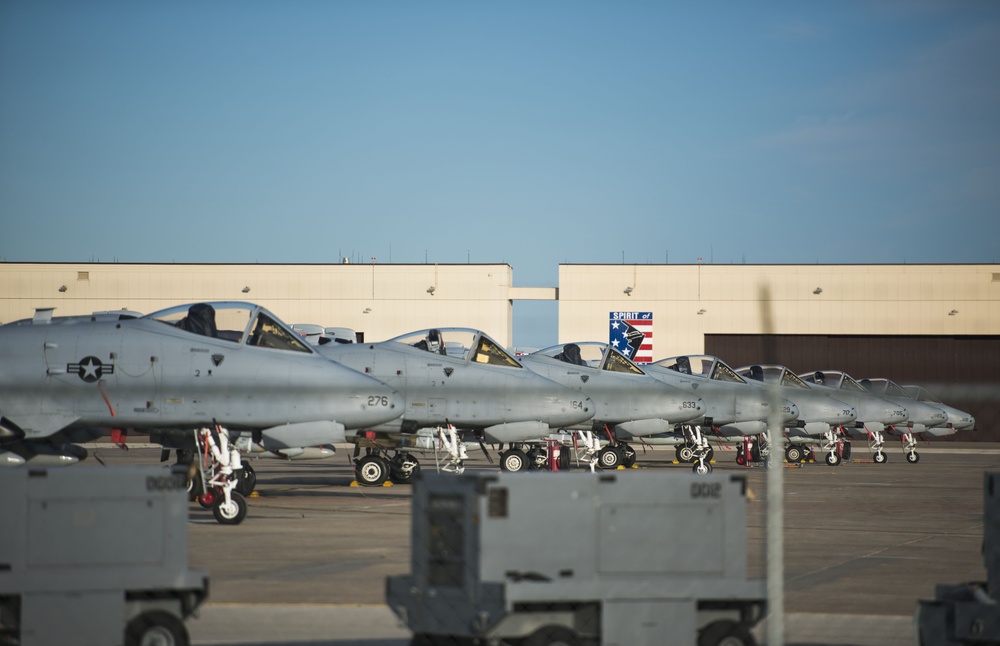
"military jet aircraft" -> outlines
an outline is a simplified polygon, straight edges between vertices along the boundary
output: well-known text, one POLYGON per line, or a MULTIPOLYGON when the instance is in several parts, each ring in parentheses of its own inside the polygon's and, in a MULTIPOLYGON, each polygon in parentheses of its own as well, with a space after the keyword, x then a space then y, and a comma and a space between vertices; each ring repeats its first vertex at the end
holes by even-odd
MULTIPOLYGON (((742 456, 745 461, 752 455, 750 438, 766 433, 771 404, 766 391, 752 387, 729 366, 719 358, 707 355, 686 355, 664 359, 642 367, 647 373, 671 385, 700 396, 707 406, 702 424, 724 441, 741 440, 743 444, 742 456)), ((700 424, 689 428, 687 441, 680 445, 674 437, 648 437, 643 440, 651 444, 655 441, 676 446, 678 460, 684 462, 696 461, 695 470, 699 472, 710 470, 711 450, 700 424)), ((799 417, 799 410, 793 402, 784 399, 779 404, 779 415, 783 426, 787 426, 799 417)))
POLYGON ((944 410, 949 418, 944 426, 938 426, 928 429, 927 433, 936 436, 950 435, 957 431, 966 430, 971 430, 975 428, 975 419, 973 415, 945 404, 939 399, 931 394, 926 388, 915 385, 902 385, 901 387, 909 397, 920 402, 927 403, 944 410))
POLYGON ((51 317, 52 310, 42 311, 32 319, 0 327, 0 448, 8 463, 69 464, 86 458, 86 451, 75 443, 114 431, 141 430, 164 447, 196 454, 216 453, 222 458, 209 461, 205 481, 220 481, 204 495, 215 494, 213 511, 221 523, 239 523, 247 511, 244 499, 233 489, 236 478, 217 478, 221 469, 240 472, 239 457, 230 457, 231 442, 245 434, 267 449, 287 449, 344 442, 346 430, 384 423, 402 415, 404 399, 389 386, 324 358, 268 310, 247 302, 220 302, 178 306, 138 318, 101 316, 51 317))
POLYGON ((367 455, 356 459, 355 473, 360 484, 370 486, 383 484, 387 478, 400 483, 410 482, 421 466, 412 452, 444 452, 445 470, 461 471, 466 453, 460 438, 472 436, 482 443, 507 444, 546 436, 551 430, 578 425, 594 416, 595 404, 585 395, 527 369, 484 332, 467 328, 421 329, 380 343, 326 344, 317 347, 324 356, 376 378, 401 392, 406 399, 401 418, 390 424, 376 425, 347 439, 356 443, 356 458, 364 447, 367 455))
POLYGON ((922 433, 933 434, 932 429, 937 428, 946 429, 949 417, 943 406, 918 401, 914 399, 899 386, 889 379, 883 378, 863 378, 859 383, 870 392, 882 398, 906 408, 909 415, 905 424, 891 426, 889 431, 901 436, 904 451, 908 462, 915 463, 919 461, 919 455, 916 450, 915 434, 922 433))
POLYGON ((760 384, 765 387, 769 384, 777 385, 783 398, 795 403, 799 411, 797 425, 784 428, 784 432, 789 444, 785 451, 786 460, 793 463, 801 461, 805 455, 801 446, 808 443, 818 443, 826 454, 826 463, 832 466, 839 465, 843 458, 844 443, 838 440, 838 430, 845 425, 851 425, 857 420, 857 411, 852 405, 815 390, 786 367, 778 365, 753 365, 737 368, 737 373, 751 384, 760 384))
POLYGON ((893 426, 905 424, 909 415, 907 408, 899 403, 893 402, 872 394, 846 373, 835 370, 819 370, 797 375, 804 381, 818 391, 826 394, 830 397, 854 406, 857 413, 855 424, 841 427, 849 437, 868 439, 870 450, 874 451, 873 458, 876 463, 884 463, 888 458, 882 450, 884 442, 884 431, 893 426))
MULTIPOLYGON (((595 342, 580 342, 554 346, 520 357, 521 363, 535 372, 585 394, 596 404, 596 413, 591 420, 571 428, 601 436, 610 431, 610 443, 599 451, 597 458, 601 468, 614 468, 621 464, 628 467, 635 462, 635 451, 626 440, 648 435, 674 433, 676 425, 705 416, 706 405, 701 398, 687 391, 682 391, 648 375, 639 367, 607 343, 595 342)), ((521 447, 513 447, 501 455, 501 468, 517 472, 525 463, 525 454, 521 447)), ((544 452, 534 449, 534 456, 544 456, 544 452)), ((583 446, 593 446, 588 440, 583 446)))

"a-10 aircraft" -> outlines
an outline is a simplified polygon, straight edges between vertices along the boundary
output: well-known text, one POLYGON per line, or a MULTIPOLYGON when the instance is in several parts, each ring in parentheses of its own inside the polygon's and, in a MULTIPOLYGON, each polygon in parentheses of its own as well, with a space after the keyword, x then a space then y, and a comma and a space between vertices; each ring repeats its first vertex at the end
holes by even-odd
POLYGON ((909 397, 923 403, 927 403, 940 408, 946 412, 948 420, 943 429, 939 426, 929 429, 930 434, 937 436, 944 435, 949 435, 962 430, 971 430, 975 428, 975 417, 969 413, 945 404, 938 398, 931 394, 926 388, 916 385, 902 385, 901 387, 909 397))
POLYGON ((753 365, 737 368, 737 373, 746 379, 748 383, 777 386, 782 397, 795 403, 799 411, 796 425, 784 428, 784 433, 789 443, 785 451, 786 460, 793 463, 801 461, 806 454, 801 447, 805 444, 819 444, 826 455, 826 463, 832 466, 840 465, 844 457, 844 444, 839 438, 840 429, 846 425, 853 425, 857 418, 857 412, 854 406, 812 388, 785 366, 777 365, 753 365))
POLYGON ((356 446, 355 476, 360 484, 368 486, 381 485, 387 478, 400 483, 410 482, 421 467, 413 452, 443 452, 445 471, 462 471, 467 455, 463 438, 491 444, 509 444, 543 437, 553 430, 577 425, 592 418, 596 407, 586 395, 544 377, 524 367, 499 344, 480 330, 453 327, 420 330, 378 343, 326 343, 317 347, 324 356, 388 384, 405 398, 401 417, 389 424, 374 425, 347 438, 356 446), (359 458, 362 447, 366 454, 359 458))
POLYGON ((0 326, 0 462, 7 464, 69 464, 86 458, 86 450, 75 444, 113 431, 134 430, 148 433, 153 441, 180 452, 215 455, 202 474, 212 506, 218 522, 236 524, 246 515, 246 502, 236 489, 242 465, 231 445, 242 433, 265 447, 288 448, 343 442, 347 431, 377 425, 398 418, 403 412, 404 398, 388 385, 324 358, 274 315, 258 305, 242 302, 220 302, 178 306, 135 319, 101 315, 52 318, 51 310, 41 311, 32 319, 0 326))
MULTIPOLYGON (((635 451, 627 441, 649 435, 673 434, 676 426, 705 416, 706 404, 696 394, 678 389, 650 376, 609 344, 597 342, 580 342, 553 346, 520 357, 520 362, 533 371, 582 393, 594 402, 597 409, 593 418, 573 428, 589 434, 583 445, 590 447, 592 437, 606 437, 610 442, 597 453, 598 464, 604 469, 615 468, 620 464, 629 467, 635 462, 635 451)), ((517 472, 525 462, 524 448, 515 446, 501 455, 501 468, 517 472)), ((544 451, 534 447, 528 455, 545 456, 544 451)))
MULTIPOLYGON (((919 401, 914 399, 899 386, 890 380, 883 378, 863 378, 859 383, 870 392, 880 397, 905 408, 908 414, 905 424, 894 426, 889 429, 892 433, 901 436, 904 452, 909 463, 919 462, 919 455, 916 450, 915 434, 924 434, 931 435, 954 433, 947 428, 949 416, 942 406, 919 401)), ((882 454, 883 437, 878 435, 873 446, 877 451, 876 455, 882 454)))
MULTIPOLYGON (((702 424, 687 428, 689 433, 686 441, 670 435, 655 435, 643 438, 644 443, 675 444, 678 461, 695 463, 695 471, 702 472, 710 470, 710 459, 713 453, 702 426, 707 427, 716 436, 726 441, 741 440, 747 448, 743 449, 744 459, 749 459, 748 450, 751 437, 766 434, 771 408, 769 397, 765 390, 752 387, 729 366, 719 358, 707 355, 685 355, 664 359, 642 367, 645 372, 666 383, 701 397, 707 406, 702 424)), ((778 415, 782 426, 787 426, 798 418, 800 412, 794 402, 784 399, 779 402, 778 415)))
POLYGON ((832 398, 851 404, 857 410, 857 419, 853 426, 849 425, 842 427, 849 437, 868 440, 870 449, 874 451, 873 458, 876 463, 884 463, 888 458, 882 450, 884 442, 884 432, 898 426, 905 426, 909 415, 907 407, 897 402, 893 402, 873 394, 845 372, 837 370, 818 370, 798 374, 800 378, 816 390, 826 394, 832 398))

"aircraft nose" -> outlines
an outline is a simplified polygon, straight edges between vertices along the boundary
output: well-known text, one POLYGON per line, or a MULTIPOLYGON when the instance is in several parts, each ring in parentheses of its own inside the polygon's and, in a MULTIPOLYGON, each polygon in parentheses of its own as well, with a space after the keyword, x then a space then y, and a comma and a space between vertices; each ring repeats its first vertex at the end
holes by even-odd
POLYGON ((841 408, 836 415, 839 425, 849 424, 855 422, 857 418, 857 411, 855 407, 851 406, 846 408, 841 408))
POLYGON ((785 403, 782 407, 782 418, 784 423, 786 424, 799 418, 800 412, 798 406, 793 402, 785 400, 785 403))
POLYGON ((887 415, 890 424, 899 424, 907 421, 909 414, 907 409, 900 407, 893 407, 886 410, 887 415))

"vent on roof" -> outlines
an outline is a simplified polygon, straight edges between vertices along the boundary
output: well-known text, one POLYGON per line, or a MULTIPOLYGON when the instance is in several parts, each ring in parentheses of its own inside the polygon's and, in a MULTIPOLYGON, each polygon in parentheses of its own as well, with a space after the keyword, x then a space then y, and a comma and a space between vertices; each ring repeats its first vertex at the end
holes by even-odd
POLYGON ((79 271, 78 273, 77 280, 80 281, 89 281, 89 271, 79 271))

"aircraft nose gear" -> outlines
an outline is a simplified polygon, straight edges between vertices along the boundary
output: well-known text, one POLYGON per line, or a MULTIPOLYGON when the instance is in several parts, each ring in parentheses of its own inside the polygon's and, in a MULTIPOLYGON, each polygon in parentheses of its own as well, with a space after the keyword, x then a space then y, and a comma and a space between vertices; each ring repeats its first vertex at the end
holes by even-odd
POLYGON ((904 452, 906 453, 906 459, 908 463, 914 464, 919 461, 919 455, 916 450, 916 445, 917 445, 915 437, 912 432, 907 432, 901 438, 903 445, 904 452))
POLYGON ((702 432, 700 426, 685 426, 684 430, 692 449, 693 472, 702 475, 712 472, 711 457, 714 452, 708 443, 708 440, 702 432))
POLYGON ((874 431, 868 430, 869 440, 869 449, 874 452, 873 459, 875 463, 880 464, 887 462, 887 454, 883 452, 884 444, 884 437, 882 431, 874 431))
POLYGON ((438 447, 443 448, 445 454, 442 462, 436 449, 435 454, 435 460, 438 471, 450 473, 462 474, 464 470, 464 461, 469 458, 465 444, 460 439, 454 426, 450 424, 445 428, 438 427, 438 447))
POLYGON ((236 489, 241 479, 236 473, 243 469, 238 449, 230 444, 228 430, 216 424, 215 428, 203 428, 195 431, 195 442, 200 456, 197 463, 201 478, 202 492, 198 498, 203 507, 211 507, 215 518, 221 524, 235 525, 243 521, 247 512, 247 504, 244 497, 236 489))

